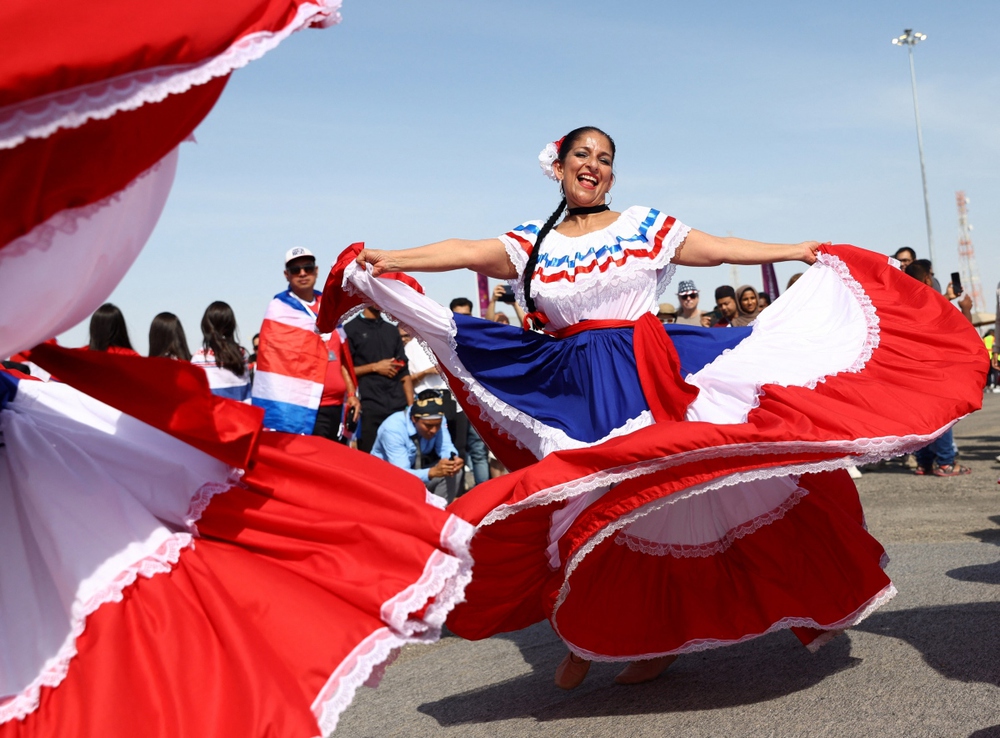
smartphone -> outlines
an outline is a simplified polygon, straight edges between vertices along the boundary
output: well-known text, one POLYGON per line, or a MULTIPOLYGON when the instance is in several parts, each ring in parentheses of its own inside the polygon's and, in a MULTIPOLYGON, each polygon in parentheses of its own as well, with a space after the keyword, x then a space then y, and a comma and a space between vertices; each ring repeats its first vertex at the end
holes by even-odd
POLYGON ((963 290, 960 273, 954 271, 951 275, 951 281, 954 292, 956 296, 963 294, 963 290))
POLYGON ((405 367, 407 362, 404 360, 397 359, 393 359, 392 364, 399 369, 405 367))
POLYGON ((512 289, 509 285, 503 285, 503 294, 497 298, 498 301, 504 303, 511 304, 515 303, 515 297, 514 293, 512 289))

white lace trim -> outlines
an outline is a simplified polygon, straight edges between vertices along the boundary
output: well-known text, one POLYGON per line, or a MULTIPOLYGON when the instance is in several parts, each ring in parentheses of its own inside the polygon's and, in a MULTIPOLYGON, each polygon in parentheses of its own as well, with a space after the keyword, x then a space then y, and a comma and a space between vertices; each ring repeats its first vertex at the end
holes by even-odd
POLYGON ((730 530, 718 540, 700 544, 661 543, 630 535, 623 530, 613 539, 617 545, 627 545, 632 551, 655 556, 671 556, 677 558, 702 558, 722 553, 729 549, 735 541, 753 533, 760 529, 781 519, 809 492, 800 486, 778 507, 741 524, 730 530))
POLYGON ((563 575, 563 581, 552 612, 551 621, 554 629, 558 634, 557 616, 558 610, 567 598, 571 590, 569 579, 586 556, 611 535, 638 519, 662 508, 698 494, 745 482, 768 479, 780 476, 800 476, 804 474, 843 468, 851 460, 842 458, 815 462, 796 463, 785 466, 764 468, 729 475, 671 494, 642 506, 616 519, 595 533, 586 543, 582 545, 567 563, 563 575))
POLYGON ((118 112, 134 110, 145 104, 160 102, 169 95, 182 93, 193 87, 225 75, 261 57, 294 32, 309 25, 332 25, 340 21, 341 0, 319 0, 318 4, 307 3, 300 6, 294 19, 279 32, 262 31, 239 38, 221 54, 195 64, 165 66, 128 73, 114 78, 76 87, 0 108, 0 150, 14 148, 30 138, 46 138, 59 129, 76 128, 91 120, 108 119, 118 112))
POLYGON ((132 564, 116 576, 114 580, 84 602, 75 602, 72 607, 70 632, 55 656, 48 660, 37 678, 18 695, 0 705, 0 724, 12 719, 22 719, 38 707, 41 687, 56 687, 62 682, 68 671, 69 663, 77 654, 76 641, 85 630, 86 618, 105 603, 122 601, 124 590, 140 576, 150 578, 156 574, 169 572, 178 561, 181 550, 193 544, 193 540, 198 534, 196 524, 214 496, 227 491, 237 484, 242 473, 235 469, 227 483, 206 482, 193 493, 184 521, 189 531, 173 533, 155 550, 132 564))
POLYGON ((761 633, 745 635, 736 639, 697 639, 689 641, 678 648, 665 652, 646 653, 623 656, 610 656, 589 651, 580 647, 561 637, 571 650, 583 658, 594 661, 613 662, 644 660, 669 655, 675 655, 698 652, 741 643, 761 637, 770 633, 795 627, 811 628, 828 631, 805 646, 810 652, 814 652, 848 628, 857 625, 890 600, 897 594, 896 588, 890 583, 860 608, 841 620, 831 624, 821 624, 811 618, 789 617, 779 620, 761 633))
POLYGON ((151 167, 140 174, 122 189, 94 203, 76 208, 70 208, 57 212, 45 221, 37 225, 30 231, 2 247, 3 257, 17 257, 34 250, 49 250, 55 236, 60 233, 70 235, 76 232, 81 221, 88 220, 100 211, 119 202, 128 191, 136 187, 140 182, 158 171, 162 165, 173 153, 174 149, 151 167))
POLYGON ((441 530, 441 544, 452 556, 436 551, 431 556, 420 580, 383 605, 382 614, 387 626, 376 631, 359 643, 335 670, 313 702, 312 709, 324 736, 334 732, 341 714, 350 705, 360 685, 377 687, 385 669, 395 658, 400 648, 409 643, 430 643, 438 640, 446 617, 455 606, 465 600, 465 589, 472 577, 472 559, 468 549, 474 530, 470 523, 451 515, 441 530), (408 619, 408 615, 432 600, 422 621, 408 619))
POLYGON ((158 548, 133 563, 118 574, 115 579, 87 600, 74 602, 71 611, 71 629, 56 655, 47 660, 38 676, 21 692, 0 705, 0 724, 16 719, 21 720, 38 708, 41 687, 55 688, 66 678, 70 662, 77 654, 76 641, 84 633, 87 617, 108 602, 120 602, 123 598, 122 592, 140 577, 150 578, 157 574, 169 572, 177 562, 182 550, 191 545, 193 538, 189 533, 173 533, 158 548))
MULTIPOLYGON (((880 320, 871 300, 860 283, 854 278, 846 264, 839 257, 825 253, 820 253, 817 258, 818 262, 834 271, 851 293, 858 303, 863 313, 865 319, 867 330, 864 343, 858 356, 850 367, 839 372, 833 373, 809 382, 804 385, 807 389, 813 389, 820 383, 824 383, 830 378, 842 373, 857 373, 863 370, 871 358, 875 349, 880 345, 880 320)), ((758 398, 760 393, 760 388, 758 388, 758 398)))
MULTIPOLYGON (((800 464, 788 467, 803 470, 794 473, 808 473, 862 465, 913 452, 926 445, 958 422, 960 418, 929 434, 814 442, 794 441, 736 444, 690 450, 669 456, 599 471, 581 478, 540 490, 519 502, 499 505, 485 517, 478 527, 485 527, 528 508, 561 501, 587 493, 601 486, 607 486, 690 462, 720 458, 746 457, 769 454, 786 454, 812 452, 825 454, 845 453, 843 458, 800 464)), ((784 472, 779 469, 758 478, 792 474, 791 470, 784 472)))
POLYGON ((446 500, 442 497, 425 490, 425 502, 430 505, 439 509, 443 510, 446 508, 447 504, 446 500))
POLYGON ((197 528, 197 523, 215 496, 228 491, 234 486, 241 485, 242 471, 233 469, 229 478, 225 483, 210 482, 203 484, 192 497, 184 521, 189 532, 196 537, 200 535, 197 528))

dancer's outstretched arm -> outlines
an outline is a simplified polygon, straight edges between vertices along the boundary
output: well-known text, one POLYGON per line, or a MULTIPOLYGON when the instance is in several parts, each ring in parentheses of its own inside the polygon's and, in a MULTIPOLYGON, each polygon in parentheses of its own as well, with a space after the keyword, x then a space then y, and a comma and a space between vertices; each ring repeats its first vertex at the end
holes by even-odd
POLYGON ((374 277, 389 272, 437 272, 461 269, 467 269, 498 279, 512 279, 517 277, 517 273, 506 252, 503 242, 496 238, 477 240, 450 239, 416 248, 395 251, 364 249, 358 256, 357 261, 359 265, 372 264, 374 277))
POLYGON ((816 253, 821 244, 815 241, 808 241, 796 244, 771 244, 731 237, 718 237, 692 229, 672 260, 676 264, 686 266, 717 266, 723 264, 751 265, 787 261, 801 261, 812 265, 816 260, 816 253))

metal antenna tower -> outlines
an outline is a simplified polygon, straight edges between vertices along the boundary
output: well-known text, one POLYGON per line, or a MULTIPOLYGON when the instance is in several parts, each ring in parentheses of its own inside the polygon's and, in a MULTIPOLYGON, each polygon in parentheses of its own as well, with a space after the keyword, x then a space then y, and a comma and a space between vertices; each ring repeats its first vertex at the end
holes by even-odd
POLYGON ((964 288, 972 298, 974 312, 986 312, 978 268, 971 236, 972 227, 968 222, 967 206, 970 201, 963 191, 957 191, 956 197, 959 219, 959 232, 958 249, 960 269, 964 288))

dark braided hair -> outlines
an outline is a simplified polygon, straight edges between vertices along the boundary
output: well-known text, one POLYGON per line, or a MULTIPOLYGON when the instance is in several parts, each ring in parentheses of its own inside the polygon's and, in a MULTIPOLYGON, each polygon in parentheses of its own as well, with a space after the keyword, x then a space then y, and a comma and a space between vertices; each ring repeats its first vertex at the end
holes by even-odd
MULTIPOLYGON (((531 293, 531 281, 536 268, 542 242, 558 222, 566 206, 566 199, 564 195, 554 212, 549 217, 538 233, 525 268, 523 278, 524 298, 528 313, 536 313, 536 306, 531 293)), ((558 160, 562 163, 581 136, 592 132, 604 136, 610 144, 613 157, 617 149, 613 140, 605 131, 593 126, 585 126, 573 130, 564 136, 558 148, 558 160)), ((535 317, 535 328, 541 328, 544 324, 535 317)))
POLYGON ((217 301, 210 304, 206 310, 201 322, 201 327, 203 335, 203 346, 205 350, 211 350, 214 354, 215 362, 217 366, 227 369, 237 376, 243 377, 246 372, 246 366, 242 351, 235 339, 236 325, 235 316, 232 309, 226 302, 217 301))

